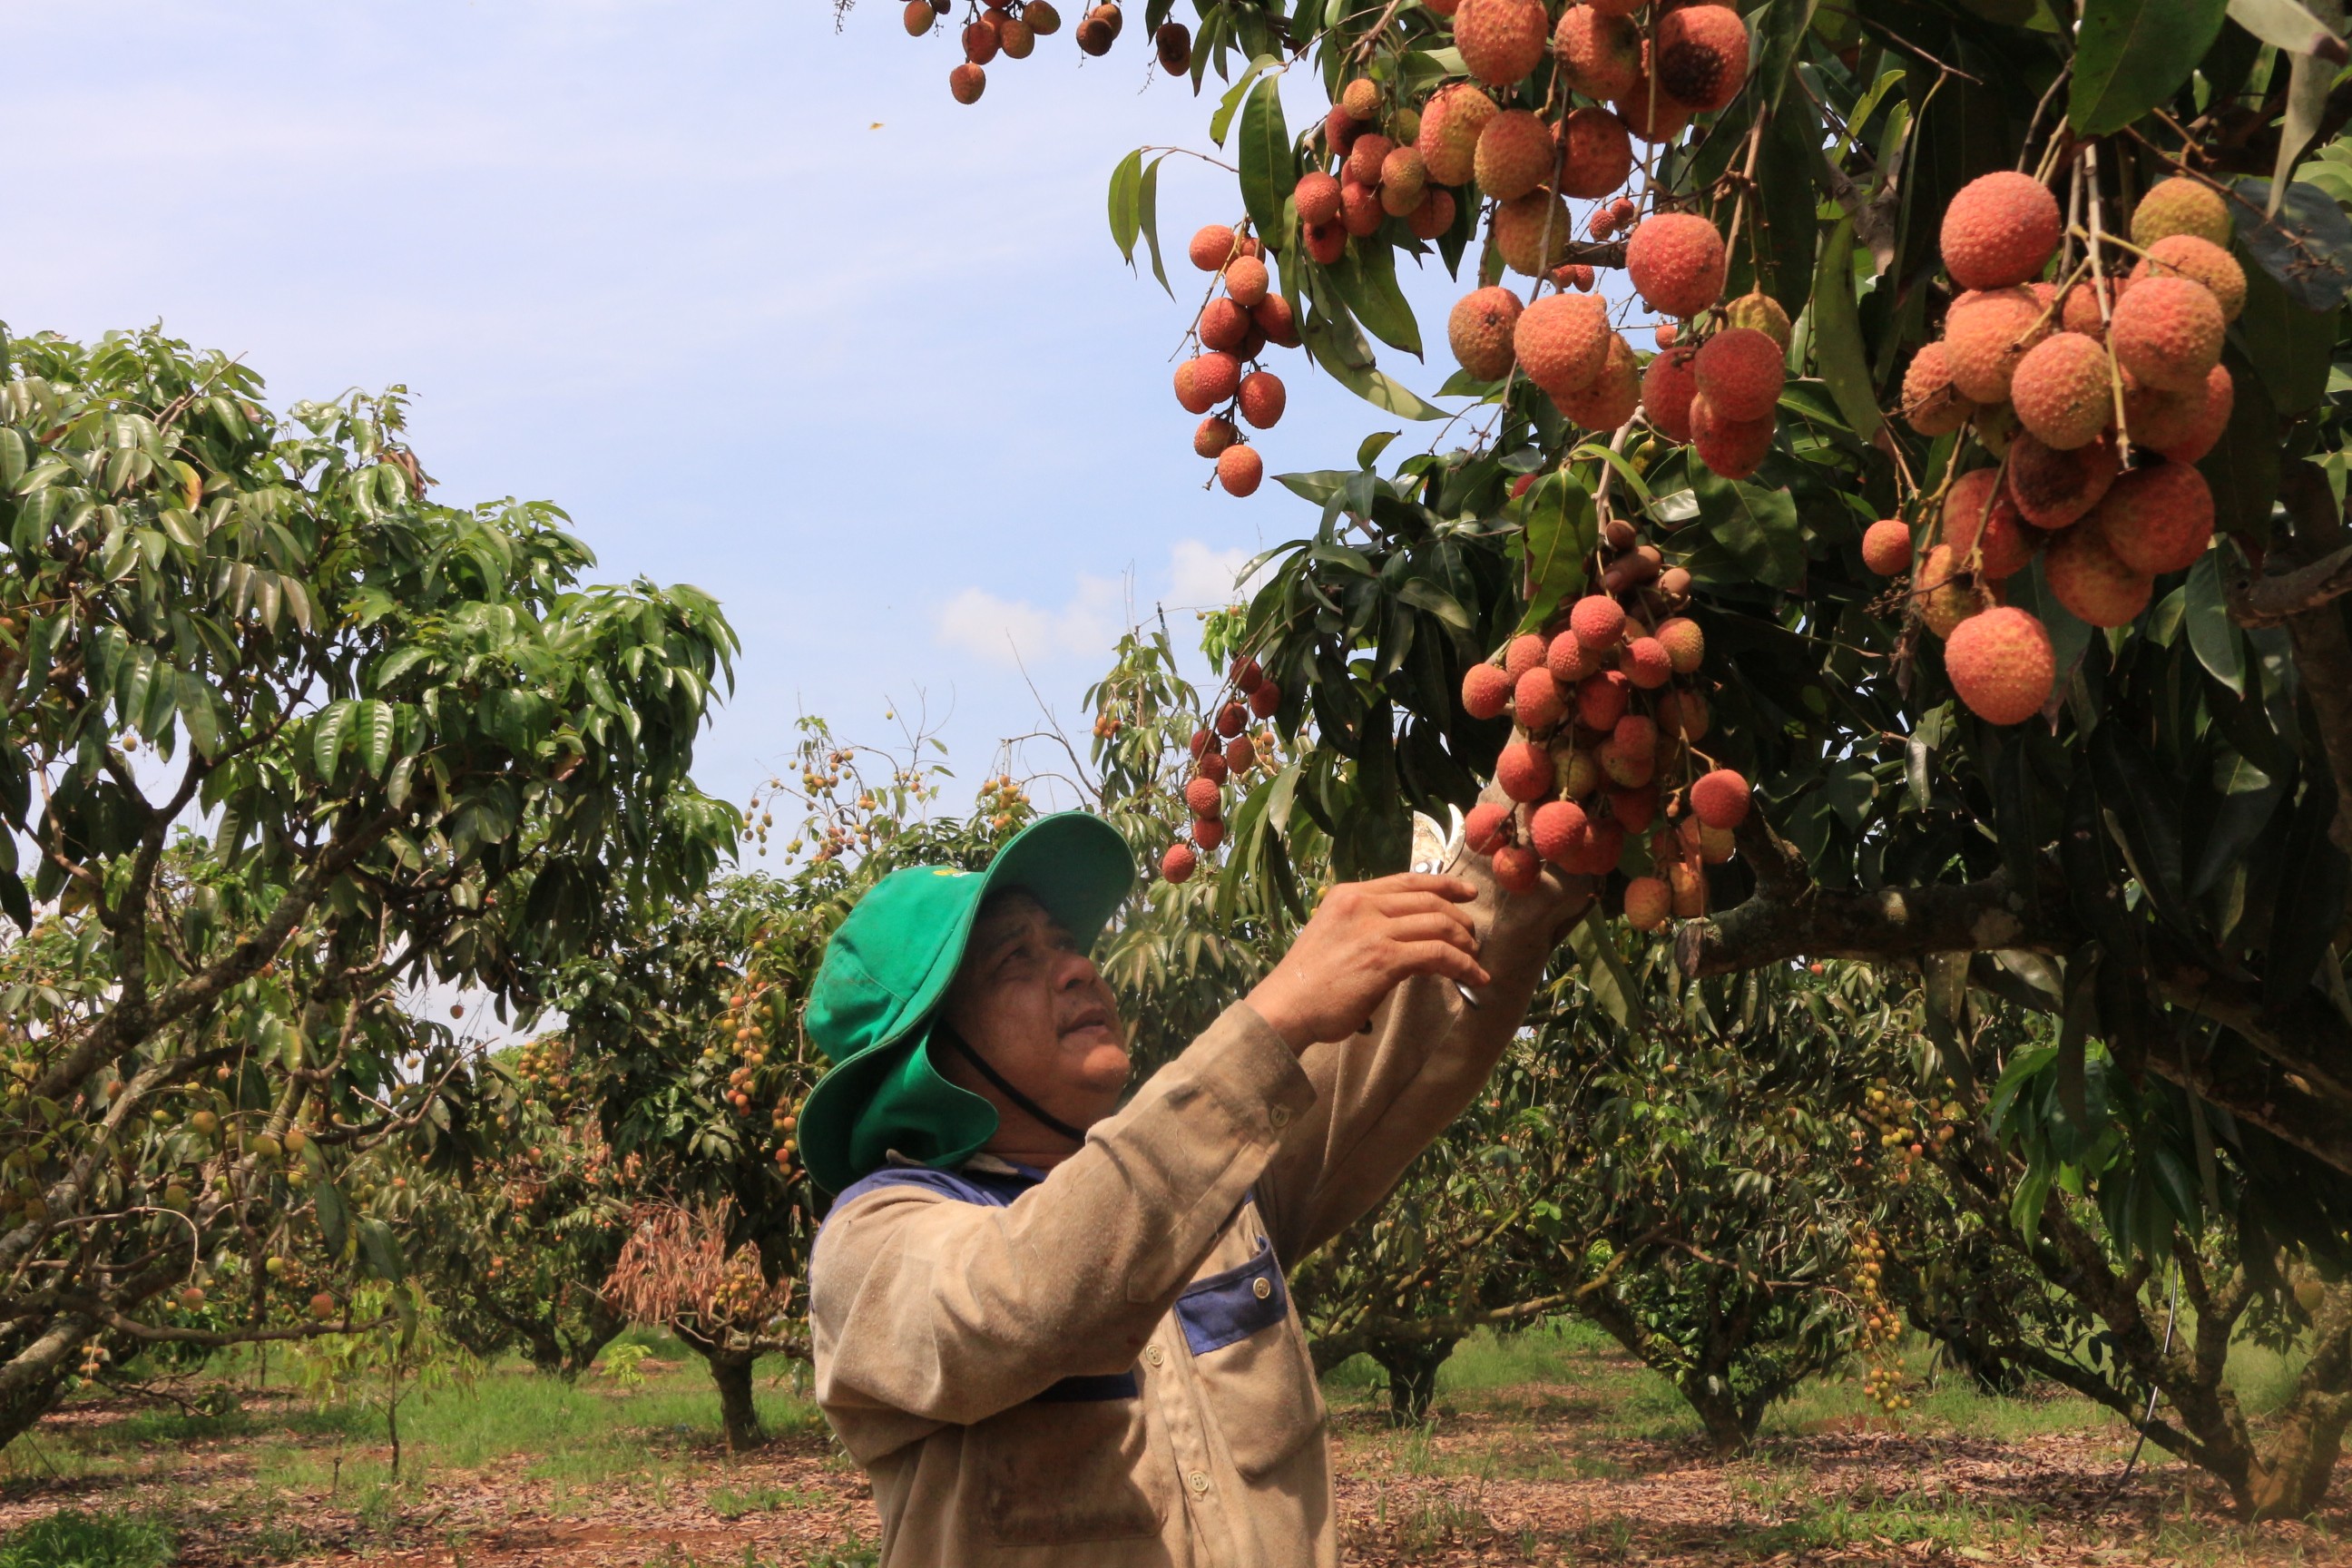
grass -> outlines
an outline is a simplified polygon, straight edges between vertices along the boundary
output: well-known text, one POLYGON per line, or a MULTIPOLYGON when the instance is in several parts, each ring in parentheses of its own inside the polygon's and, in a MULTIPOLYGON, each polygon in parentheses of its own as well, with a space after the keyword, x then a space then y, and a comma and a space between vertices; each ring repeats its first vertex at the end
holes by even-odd
POLYGON ((173 1559, 173 1543, 162 1528, 143 1519, 65 1510, 27 1525, 0 1539, 0 1568, 163 1568, 173 1559))

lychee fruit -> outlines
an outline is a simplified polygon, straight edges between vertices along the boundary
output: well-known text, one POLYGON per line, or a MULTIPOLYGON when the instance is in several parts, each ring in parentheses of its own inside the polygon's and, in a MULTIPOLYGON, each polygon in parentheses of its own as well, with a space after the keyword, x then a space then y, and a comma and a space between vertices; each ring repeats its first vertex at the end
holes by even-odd
POLYGON ((920 37, 928 34, 938 21, 940 14, 933 10, 928 0, 908 0, 901 16, 904 27, 910 37, 920 37))
POLYGON ((1977 290, 1998 289, 2023 282, 2040 272, 2058 246, 2064 224, 2056 198, 2043 184, 2024 174, 2002 171, 1982 175, 1963 186, 1946 207, 1940 233, 1941 254, 1948 272, 1958 287, 1977 290))
POLYGON ((1515 682, 1529 671, 1545 667, 1548 651, 1547 640, 1538 634, 1526 633, 1515 637, 1506 647, 1505 672, 1515 682))
POLYGON ((1562 261, 1572 240, 1571 220, 1566 204, 1556 195, 1540 190, 1498 205, 1495 213, 1493 231, 1495 245, 1508 267, 1528 276, 1539 277, 1562 261))
POLYGON ((1580 200, 1601 196, 1625 184, 1633 164, 1630 139, 1622 121, 1608 110, 1591 106, 1572 110, 1562 121, 1560 138, 1564 150, 1560 184, 1562 194, 1580 200))
POLYGON ((1225 824, 1220 819, 1195 819, 1190 823, 1191 842, 1202 852, 1212 852, 1222 845, 1225 833, 1225 824))
POLYGON ((1643 876, 1630 879, 1623 893, 1623 908, 1627 923, 1638 931, 1654 931, 1663 929, 1670 921, 1673 911, 1673 894, 1666 882, 1654 876, 1643 876))
POLYGON ((1280 707, 1282 697, 1281 689, 1270 677, 1250 692, 1247 700, 1250 712, 1258 719, 1271 718, 1280 707))
POLYGON ((1573 687, 1601 668, 1601 653, 1586 647, 1571 628, 1561 632, 1553 637, 1549 646, 1545 664, 1556 680, 1564 686, 1573 687))
POLYGON ((1529 835, 1533 847, 1543 858, 1565 867, 1584 849, 1588 828, 1586 812, 1572 801, 1552 800, 1538 806, 1530 814, 1529 835))
POLYGON ((1406 217, 1408 228, 1415 237, 1423 240, 1435 240, 1451 231, 1455 223, 1456 205, 1453 193, 1441 186, 1431 184, 1424 186, 1420 202, 1406 217))
POLYGON ((1284 296, 1270 292, 1249 310, 1251 321, 1269 342, 1283 347, 1297 347, 1300 342, 1294 309, 1284 296))
POLYGON ((1726 255, 1722 237, 1709 221, 1695 214, 1654 215, 1636 227, 1627 244, 1625 264, 1631 280, 1653 310, 1685 319, 1696 314, 1720 299, 1726 272, 1726 255))
POLYGON ((1160 871, 1165 880, 1172 884, 1181 884, 1192 876, 1198 865, 1198 855, 1191 845, 1180 842, 1171 846, 1161 858, 1160 871))
POLYGON ((1666 649, 1673 673, 1685 675, 1696 673, 1703 663, 1706 645, 1703 630, 1696 622, 1685 617, 1676 616, 1661 622, 1654 633, 1656 640, 1666 649))
POLYGON ((2141 384, 2165 390, 2182 391, 2201 386, 2220 357, 2225 326, 2222 311, 2210 289, 2185 277, 2150 276, 2137 279, 2113 309, 2110 338, 2118 363, 2141 384))
POLYGON ((1263 476, 1263 460, 1255 448, 1245 445, 1234 445, 1226 448, 1217 458, 1217 480, 1228 493, 1237 498, 1247 497, 1259 488, 1263 476))
POLYGON ((2153 248, 2158 242, 2171 236, 2191 235, 2226 250, 2233 236, 2233 225, 2225 198, 2205 183, 2177 175, 2158 182, 2148 189, 2133 211, 2130 226, 2132 243, 2144 250, 2153 248))
POLYGON ((1232 299, 1220 297, 1211 300, 1202 310, 1195 328, 1203 349, 1230 353, 1244 341, 1252 323, 1249 312, 1232 299))
POLYGON ((2168 461, 2125 472, 2116 480, 2096 512, 2096 523, 2116 558, 2131 570, 2154 576, 2187 569, 2203 555, 2212 537, 2215 515, 2213 499, 2206 479, 2194 466, 2184 462, 2168 461))
POLYGON ((2226 365, 2216 364, 2201 392, 2150 395, 2172 400, 2162 416, 2149 419, 2150 435, 2141 435, 2141 417, 2127 396, 2126 411, 2134 438, 2178 462, 2196 463, 2211 450, 2226 429, 2234 405, 2234 382, 2226 365))
POLYGON ((1199 760, 1195 771, 1199 777, 1218 784, 1223 783, 1231 771, 1231 764, 1221 752, 1211 751, 1199 760))
POLYGON ((2105 350, 2096 340, 2080 333, 2062 331, 2042 340, 2020 361, 2011 380, 2011 399, 2021 425, 2053 450, 2070 450, 2093 441, 2111 421, 2114 406, 2110 366, 2105 350))
POLYGON ((1638 689, 1653 690, 1664 687, 1670 682, 1675 672, 1673 660, 1664 645, 1655 637, 1635 637, 1627 642, 1621 656, 1621 667, 1630 681, 1638 689))
POLYGON ((1196 430, 1193 446, 1197 456, 1213 459, 1238 440, 1238 432, 1233 422, 1221 416, 1213 416, 1203 419, 1196 430))
POLYGON ((1728 327, 1758 330, 1770 337, 1785 356, 1791 339, 1792 326, 1785 309, 1772 296, 1752 290, 1725 306, 1725 321, 1728 327))
POLYGON ((1686 127, 1694 110, 1655 85, 1648 75, 1637 77, 1624 93, 1612 99, 1612 106, 1633 136, 1653 144, 1672 141, 1686 127))
POLYGON ((1562 13, 1553 35, 1553 49, 1572 89, 1595 101, 1624 97, 1641 78, 1643 51, 1640 30, 1628 16, 1612 14, 1590 4, 1572 5, 1562 13))
POLYGON ((1959 700, 1973 712, 1991 723, 2004 725, 2022 722, 2040 713, 2051 694, 2055 674, 2053 648, 2043 624, 2029 612, 2013 606, 1996 606, 1971 617, 1957 627, 1947 641, 1944 657, 1947 673, 1959 700))
POLYGON ((1188 244, 1188 256, 1196 268, 1206 272, 1221 272, 1234 254, 1234 232, 1229 226, 1212 224, 1198 229, 1188 244))
POLYGON ((1338 263, 1345 254, 1349 237, 1348 231, 1341 222, 1303 226, 1302 238, 1308 253, 1318 263, 1328 267, 1338 263))
POLYGON ((1485 126, 1498 111, 1496 103, 1484 92, 1469 83, 1455 83, 1437 92, 1424 107, 1415 144, 1423 157, 1429 178, 1441 184, 1457 186, 1470 183, 1475 171, 1475 147, 1485 126))
POLYGON ((1965 565, 1974 557, 1973 571, 1981 581, 2000 582, 2018 572, 2030 561, 2036 542, 2023 529, 2012 500, 2007 495, 1997 468, 1979 468, 1960 477, 1948 492, 1942 513, 1942 542, 1951 548, 1957 560, 1965 565))
POLYGON ((1657 22, 1654 47, 1657 84, 1666 94, 1701 112, 1724 108, 1738 93, 1747 75, 1749 50, 1747 27, 1738 13, 1725 5, 1700 4, 1672 10, 1657 22))
POLYGON ((1303 224, 1318 225, 1336 221, 1341 211, 1340 182, 1328 173, 1316 169, 1302 175, 1294 188, 1293 197, 1297 212, 1303 224))
POLYGON ((1458 362, 1470 374, 1484 380, 1497 380, 1507 374, 1514 363, 1514 330, 1522 311, 1521 302, 1512 291, 1496 286, 1475 289, 1455 303, 1448 321, 1449 342, 1458 362))
POLYGON ((1960 393, 1952 383, 1950 363, 1945 343, 1937 341, 1924 345, 1916 354, 1905 376, 1900 411, 1916 433, 1933 437, 1957 430, 1976 413, 1977 405, 1960 393))
POLYGON ((984 14, 962 29, 961 38, 967 62, 978 66, 984 66, 994 59, 1002 46, 997 17, 984 14))
POLYGON ((1580 682, 1576 692, 1578 722, 1590 731, 1611 731, 1625 713, 1631 699, 1631 684, 1621 671, 1605 668, 1580 682))
POLYGON ((1909 526, 1900 519, 1882 519, 1872 523, 1864 535, 1861 549, 1865 566, 1877 575, 1892 577, 1907 571, 1910 565, 1913 542, 1909 526))
POLYGON ((950 94, 958 103, 968 105, 977 102, 984 91, 986 80, 982 66, 967 61, 954 67, 950 73, 950 94))
POLYGON ((1514 688, 1515 719, 1520 727, 1530 731, 1548 730, 1558 723, 1566 712, 1566 701, 1548 668, 1530 669, 1519 678, 1514 688))
POLYGON ((1918 601, 1922 618, 1931 633, 1942 639, 1980 608, 1975 593, 1967 578, 1966 563, 1950 545, 1939 543, 1930 548, 1921 563, 1912 593, 1918 601))
POLYGON ((1617 646, 1622 640, 1627 619, 1622 608, 1613 597, 1600 593, 1579 597, 1571 608, 1569 627, 1581 645, 1597 652, 1605 651, 1617 646))
POLYGON ((2202 284, 2212 293, 2225 321, 2237 320, 2245 304, 2247 286, 2243 270, 2228 250, 2193 235, 2172 235, 2156 241, 2129 274, 2134 284, 2146 277, 2183 277, 2202 284))
POLYGON ((2007 402, 2016 365, 2049 333, 2042 303, 2032 290, 2020 286, 1960 295, 1948 310, 1944 341, 1953 384, 1960 394, 1979 405, 2007 402))
POLYGON ((1691 784, 1688 795, 1690 809, 1704 826, 1727 830, 1736 829, 1748 816, 1751 804, 1748 782, 1736 770, 1719 768, 1701 776, 1691 784))
POLYGON ((1540 882, 1542 863, 1531 847, 1517 845, 1504 845, 1494 853, 1491 863, 1496 881, 1507 893, 1524 893, 1533 890, 1540 882))
POLYGON ((1649 784, 1655 775, 1656 761, 1654 747, 1646 745, 1636 747, 1622 743, 1612 736, 1594 750, 1603 773, 1616 787, 1633 788, 1649 784))
POLYGON ((1596 274, 1591 265, 1581 263, 1568 263, 1555 268, 1550 276, 1556 286, 1564 289, 1572 289, 1580 292, 1591 292, 1596 281, 1596 274))
MULTIPOLYGON (((1768 333, 1755 328, 1735 327, 1715 333, 1699 348, 1693 369, 1698 393, 1706 396, 1717 413, 1732 421, 1749 421, 1769 417, 1775 411, 1785 378, 1784 351, 1768 333)), ((1720 10, 1726 7, 1703 5, 1694 10, 1720 10)), ((1676 11, 1675 17, 1689 14, 1676 11)))
POLYGON ((1349 81, 1342 90, 1339 104, 1353 120, 1369 124, 1378 120, 1381 109, 1381 92, 1378 83, 1369 78, 1360 78, 1349 81))
POLYGON ((1223 280, 1228 295, 1245 310, 1262 301, 1266 296, 1271 281, 1267 269, 1263 261, 1255 257, 1242 256, 1230 262, 1223 270, 1223 280))
POLYGON ((1351 183, 1377 189, 1386 158, 1394 149, 1394 144, 1383 135, 1367 132, 1358 137, 1343 163, 1341 175, 1343 184, 1351 183))
POLYGON ((1418 153, 1410 146, 1393 148, 1382 161, 1378 193, 1382 209, 1391 216, 1407 217, 1418 208, 1427 187, 1425 166, 1418 153))
POLYGON ((2089 512, 2107 492, 2117 474, 2118 461, 2114 443, 2105 437, 2069 451, 2053 450, 2029 433, 2019 435, 2007 452, 2007 485, 2024 521, 2045 531, 2066 528, 2089 512))
POLYGON ((1232 353, 1211 352, 1180 363, 1175 373, 1174 384, 1179 403, 1190 413, 1202 414, 1233 397, 1239 388, 1241 363, 1232 353))
POLYGON ((1190 29, 1181 23, 1171 21, 1161 25, 1154 36, 1155 51, 1162 69, 1172 77, 1187 73, 1191 64, 1192 37, 1190 29))
POLYGON ((1632 418, 1639 406, 1641 389, 1641 366, 1633 351, 1621 335, 1612 331, 1608 335, 1602 365, 1590 383, 1564 396, 1551 387, 1545 388, 1566 418, 1588 430, 1597 432, 1614 431, 1632 418))
POLYGON ((1205 819, 1221 817, 1223 798, 1219 781, 1204 776, 1192 778, 1185 786, 1184 799, 1187 808, 1193 816, 1205 819))
POLYGON ((1691 439, 1691 404, 1697 388, 1693 364, 1697 351, 1687 348, 1666 348, 1653 357, 1643 374, 1641 407, 1651 424, 1672 441, 1685 442, 1691 439))
POLYGON ((1529 741, 1515 741, 1506 745, 1496 759, 1495 782, 1513 799, 1528 804, 1547 798, 1552 792, 1556 781, 1549 751, 1529 741))
POLYGON ((1721 416, 1703 393, 1694 396, 1690 408, 1693 447, 1701 462, 1714 474, 1727 479, 1743 479, 1755 472, 1770 450, 1777 422, 1772 416, 1748 421, 1733 421, 1721 416))
POLYGON ((1474 163, 1475 178, 1481 190, 1497 201, 1509 201, 1549 184, 1553 174, 1557 146, 1550 125, 1530 110, 1513 109, 1500 112, 1489 120, 1478 137, 1474 163))
POLYGON ((1386 209, 1381 205, 1376 187, 1350 179, 1343 182, 1341 227, 1349 235, 1359 237, 1367 237, 1378 231, 1386 219, 1386 209))
POLYGON ((1542 0, 1462 0, 1454 20, 1454 43, 1470 75, 1491 86, 1508 87, 1525 79, 1543 58, 1550 29, 1542 0))
MULTIPOLYGON (((2086 280, 2070 286, 2062 298, 2059 322, 2062 331, 2082 334, 2096 342, 2105 342, 2105 321, 2101 310, 2097 289, 2094 281, 2086 280)), ((2109 283, 2110 300, 2116 296, 2114 285, 2109 283)))
POLYGON ((1270 372, 1257 371, 1244 377, 1238 387, 1238 410, 1243 419, 1256 428, 1269 428, 1278 422, 1286 408, 1286 389, 1280 379, 1270 372))
POLYGON ((1022 19, 1028 23, 1034 33, 1040 37, 1051 36, 1058 32, 1061 22, 1058 12, 1049 0, 1029 0, 1023 5, 1022 19))
POLYGON ((2152 594, 2153 577, 2134 570, 2115 554, 2101 527, 2073 528, 2053 538, 2043 554, 2043 574, 2053 595, 2071 614, 2091 626, 2107 629, 2130 623, 2146 608, 2152 594))
POLYGON ((1490 720, 1503 713, 1513 694, 1513 682, 1504 671, 1492 664, 1481 663, 1471 667, 1465 673, 1462 689, 1462 701, 1465 712, 1474 719, 1490 720))
POLYGON ((1507 841, 1511 816, 1510 808, 1497 802, 1485 801, 1475 805, 1465 815, 1464 834, 1465 846, 1475 853, 1490 855, 1507 841))

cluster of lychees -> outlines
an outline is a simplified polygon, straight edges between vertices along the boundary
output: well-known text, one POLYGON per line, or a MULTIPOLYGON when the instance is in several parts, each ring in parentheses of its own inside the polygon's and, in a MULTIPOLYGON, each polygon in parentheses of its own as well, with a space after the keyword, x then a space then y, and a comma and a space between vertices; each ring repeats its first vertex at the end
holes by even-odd
POLYGON ((1270 429, 1286 411, 1286 391, 1278 376, 1255 365, 1267 344, 1296 348, 1300 341, 1291 301, 1273 290, 1263 247, 1255 237, 1220 224, 1200 228, 1189 244, 1189 257, 1201 270, 1219 275, 1223 291, 1206 301, 1192 331, 1200 352, 1178 365, 1173 381, 1178 401, 1190 413, 1205 416, 1193 437, 1196 454, 1215 460, 1217 482, 1237 498, 1255 491, 1264 478, 1263 458, 1243 437, 1240 425, 1270 429))
POLYGON ((1883 1274, 1889 1254, 1876 1230, 1865 1226, 1855 1232, 1849 1289, 1858 1315, 1855 1350, 1864 1362, 1864 1389, 1866 1396, 1891 1415, 1909 1407, 1910 1400, 1903 1392, 1903 1373, 1900 1353, 1903 1322, 1894 1305, 1883 1293, 1883 1274))
POLYGON ((1171 883, 1183 883, 1196 871, 1201 857, 1218 848, 1224 839, 1223 795, 1227 781, 1243 779, 1263 761, 1261 742, 1246 732, 1252 718, 1269 719, 1280 707, 1281 692, 1276 683, 1265 676, 1255 659, 1244 654, 1234 658, 1228 674, 1228 698, 1219 705, 1213 722, 1198 728, 1189 742, 1193 770, 1182 794, 1191 818, 1190 839, 1174 842, 1162 857, 1161 874, 1171 883))
POLYGON ((1923 510, 1924 539, 1900 518, 1877 521, 1864 535, 1864 563, 1885 576, 1913 571, 1910 596, 1928 630, 1945 640, 1945 665, 1956 693, 1971 710, 1996 724, 2020 723, 2045 709, 2056 677, 2052 644, 2039 617, 2000 602, 2003 584, 2040 554, 2050 592, 2073 616, 2095 627, 2125 626, 2149 604, 2156 577, 2193 566, 2210 543, 2215 516, 2211 491, 2194 464, 2219 440, 2231 415, 2234 384, 2220 360, 2226 326, 2243 308, 2247 280, 2228 249, 2233 228, 2224 198, 2205 182, 2177 176, 2155 184, 2133 211, 2127 247, 2138 258, 2124 276, 2111 275, 2099 245, 2048 279, 2066 229, 2053 192, 2029 174, 1997 172, 1969 184, 1948 207, 1941 231, 1942 258, 1956 290, 1940 339, 1919 351, 1904 379, 1903 415, 1921 435, 1946 436, 1969 426, 1991 467, 1951 468, 1923 510))
MULTIPOLYGON (((961 39, 966 58, 950 72, 950 90, 958 102, 969 105, 978 100, 986 87, 985 67, 1001 55, 1016 61, 1030 57, 1037 38, 1055 34, 1061 26, 1060 15, 1050 0, 986 0, 961 29, 961 39)), ((1116 4, 1102 4, 1088 12, 1075 32, 1081 50, 1097 56, 1106 53, 1120 29, 1122 16, 1116 4)), ((904 27, 911 37, 922 37, 952 11, 952 0, 907 0, 903 14, 904 27)))
POLYGON ((1511 715, 1515 731, 1496 760, 1496 781, 1515 805, 1486 801, 1471 810, 1464 827, 1469 848, 1490 857, 1498 884, 1514 892, 1534 888, 1546 861, 1570 874, 1604 878, 1624 867, 1631 872, 1621 899, 1628 921, 1645 931, 1706 912, 1705 866, 1730 858, 1733 833, 1749 811, 1749 785, 1733 770, 1708 766, 1696 748, 1710 726, 1706 695, 1688 680, 1704 662, 1705 638, 1696 621, 1674 616, 1650 623, 1627 613, 1621 593, 1647 616, 1664 605, 1658 589, 1620 580, 1618 589, 1582 595, 1546 631, 1516 636, 1496 663, 1475 665, 1464 679, 1463 706, 1475 719, 1511 715))

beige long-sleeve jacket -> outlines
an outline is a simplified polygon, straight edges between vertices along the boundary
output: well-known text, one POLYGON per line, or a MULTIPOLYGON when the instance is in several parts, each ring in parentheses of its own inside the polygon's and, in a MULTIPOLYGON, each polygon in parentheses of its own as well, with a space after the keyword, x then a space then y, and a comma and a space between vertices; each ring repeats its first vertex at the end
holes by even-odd
POLYGON ((1450 983, 1424 978, 1398 987, 1363 1034, 1295 1054, 1245 1004, 1237 1004, 1048 1174, 976 1157, 957 1173, 897 1168, 852 1185, 826 1219, 812 1255, 810 1302, 816 1395, 835 1431, 873 1479, 885 1568, 1176 1564, 1190 1568, 1335 1563, 1338 1551, 1322 1396, 1282 1272, 1380 1201, 1407 1164, 1472 1100, 1523 1016, 1570 908, 1553 889, 1501 900, 1474 860, 1448 868, 1483 887, 1474 907, 1491 983, 1469 1009, 1450 983))

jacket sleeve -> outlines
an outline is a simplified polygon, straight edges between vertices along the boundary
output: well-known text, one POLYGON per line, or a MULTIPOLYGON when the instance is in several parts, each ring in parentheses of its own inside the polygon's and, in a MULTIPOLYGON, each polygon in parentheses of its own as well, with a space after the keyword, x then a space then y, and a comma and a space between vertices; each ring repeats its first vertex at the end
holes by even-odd
POLYGON ((1411 1162, 1473 1100, 1526 1016, 1550 953, 1587 903, 1586 880, 1547 874, 1537 890, 1506 896, 1493 881, 1486 858, 1459 848, 1444 869, 1480 889, 1470 909, 1481 938, 1480 961, 1491 978, 1471 1008, 1448 979, 1420 976, 1399 986, 1374 1014, 1369 1032, 1308 1047, 1300 1059, 1317 1096, 1310 1112, 1292 1124, 1257 1186, 1257 1203, 1284 1266, 1289 1268, 1381 1202, 1411 1162))
POLYGON ((971 1424, 1031 1398, 1065 1376, 1126 1372, 1277 1149, 1283 1130, 1308 1112, 1315 1092, 1292 1049, 1245 1005, 1234 1005, 1117 1114, 1093 1128, 1084 1147, 1004 1209, 968 1204, 911 1185, 882 1186, 828 1216, 812 1257, 810 1310, 817 1397, 827 1408, 897 1412, 925 1424, 971 1424))

